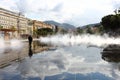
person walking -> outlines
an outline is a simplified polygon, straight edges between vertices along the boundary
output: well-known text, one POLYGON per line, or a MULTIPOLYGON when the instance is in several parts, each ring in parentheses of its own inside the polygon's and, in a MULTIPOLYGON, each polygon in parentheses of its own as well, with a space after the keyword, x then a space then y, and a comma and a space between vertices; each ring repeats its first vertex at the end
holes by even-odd
POLYGON ((32 44, 31 46, 33 39, 31 35, 28 36, 29 46, 29 50, 28 54, 30 58, 32 57, 33 53, 31 48, 32 44))
POLYGON ((28 38, 29 43, 29 47, 31 47, 31 42, 32 44, 33 39, 31 35, 29 35, 28 38))

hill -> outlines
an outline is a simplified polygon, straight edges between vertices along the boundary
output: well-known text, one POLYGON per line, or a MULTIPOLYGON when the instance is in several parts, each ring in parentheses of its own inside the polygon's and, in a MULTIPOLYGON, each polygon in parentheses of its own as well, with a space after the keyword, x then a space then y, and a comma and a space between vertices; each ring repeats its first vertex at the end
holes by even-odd
POLYGON ((55 26, 61 27, 66 30, 71 29, 76 29, 76 27, 70 24, 66 23, 61 23, 54 21, 50 20, 52 21, 44 21, 45 23, 50 24, 57 25, 55 26))
POLYGON ((100 23, 96 23, 92 24, 88 24, 77 28, 84 28, 82 29, 89 27, 98 27, 102 24, 100 23))

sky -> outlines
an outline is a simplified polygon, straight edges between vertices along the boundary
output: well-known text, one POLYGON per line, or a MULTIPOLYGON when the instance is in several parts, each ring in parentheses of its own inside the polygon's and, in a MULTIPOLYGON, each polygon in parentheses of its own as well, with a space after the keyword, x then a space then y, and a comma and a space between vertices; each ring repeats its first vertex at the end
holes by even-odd
POLYGON ((77 27, 80 26, 86 25, 88 24, 97 23, 101 22, 101 18, 105 16, 110 14, 114 14, 114 10, 120 7, 120 0, 0 0, 0 7, 13 11, 17 12, 21 12, 23 14, 28 18, 39 20, 41 21, 52 20, 62 23, 68 23, 73 25, 77 27))

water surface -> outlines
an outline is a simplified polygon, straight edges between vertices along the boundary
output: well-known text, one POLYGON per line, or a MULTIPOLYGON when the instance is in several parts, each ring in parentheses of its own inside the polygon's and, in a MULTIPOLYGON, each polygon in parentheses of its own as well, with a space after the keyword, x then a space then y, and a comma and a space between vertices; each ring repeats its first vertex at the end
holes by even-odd
POLYGON ((0 80, 118 80, 120 79, 119 68, 119 63, 109 62, 105 61, 100 57, 102 57, 101 53, 103 50, 103 48, 96 47, 92 47, 85 45, 74 46, 76 45, 72 46, 60 46, 54 49, 48 50, 49 51, 44 51, 38 54, 34 54, 31 58, 27 57, 23 60, 20 62, 13 62, 12 65, 9 66, 2 69, 0 69, 0 80))

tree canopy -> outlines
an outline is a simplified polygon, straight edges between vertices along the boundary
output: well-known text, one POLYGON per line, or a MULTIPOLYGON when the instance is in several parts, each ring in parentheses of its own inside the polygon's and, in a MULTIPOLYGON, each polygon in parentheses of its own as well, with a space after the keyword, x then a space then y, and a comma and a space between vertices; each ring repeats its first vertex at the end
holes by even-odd
POLYGON ((102 20, 101 24, 102 24, 105 31, 106 32, 114 32, 120 30, 120 14, 116 14, 114 15, 108 15, 102 18, 102 20))
POLYGON ((44 36, 53 34, 53 30, 49 28, 40 28, 42 29, 38 29, 36 32, 38 36, 44 36))

